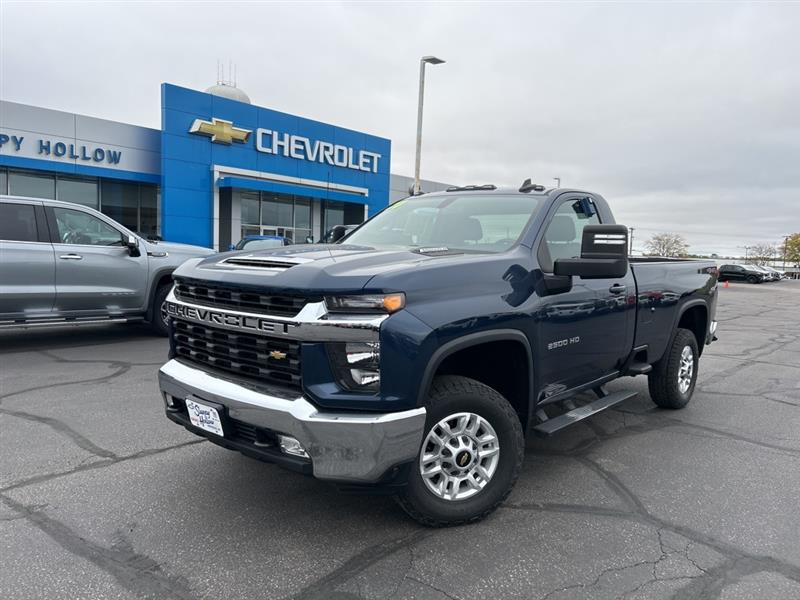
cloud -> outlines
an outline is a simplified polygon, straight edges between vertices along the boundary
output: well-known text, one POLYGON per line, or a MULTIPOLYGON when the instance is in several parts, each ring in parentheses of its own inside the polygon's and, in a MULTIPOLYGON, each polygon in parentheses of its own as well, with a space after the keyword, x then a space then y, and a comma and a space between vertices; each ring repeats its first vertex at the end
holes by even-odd
POLYGON ((621 223, 637 228, 638 241, 659 230, 685 233, 693 249, 737 254, 737 246, 777 240, 800 227, 800 112, 796 107, 800 92, 800 39, 794 33, 800 17, 800 4, 691 3, 559 4, 293 3, 52 3, 45 5, 3 2, 0 8, 0 96, 6 99, 159 127, 159 85, 163 80, 201 90, 214 82, 217 59, 236 62, 240 84, 257 104, 385 136, 393 140, 392 171, 406 175, 412 173, 419 56, 435 53, 448 62, 428 69, 423 146, 423 177, 450 182, 516 184, 529 176, 549 186, 559 176, 563 185, 598 191, 610 201, 621 223))

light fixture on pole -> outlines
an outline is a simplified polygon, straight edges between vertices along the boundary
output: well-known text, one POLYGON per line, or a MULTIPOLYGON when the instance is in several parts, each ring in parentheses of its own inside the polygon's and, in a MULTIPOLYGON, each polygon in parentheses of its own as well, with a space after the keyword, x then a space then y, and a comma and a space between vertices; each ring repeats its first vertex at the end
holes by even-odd
POLYGON ((420 60, 419 90, 417 123, 416 146, 415 162, 414 185, 413 191, 415 195, 420 193, 420 168, 421 154, 422 132, 422 121, 424 93, 425 69, 426 64, 438 65, 444 63, 444 60, 433 56, 423 56, 420 60))

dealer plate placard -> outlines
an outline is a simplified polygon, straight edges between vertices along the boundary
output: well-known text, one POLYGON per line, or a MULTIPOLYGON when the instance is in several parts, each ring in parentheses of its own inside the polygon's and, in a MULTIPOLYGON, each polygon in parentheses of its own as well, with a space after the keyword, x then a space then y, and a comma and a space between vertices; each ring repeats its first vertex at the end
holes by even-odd
POLYGON ((218 411, 214 408, 197 402, 188 398, 185 401, 189 417, 192 424, 194 426, 224 438, 221 420, 218 411))

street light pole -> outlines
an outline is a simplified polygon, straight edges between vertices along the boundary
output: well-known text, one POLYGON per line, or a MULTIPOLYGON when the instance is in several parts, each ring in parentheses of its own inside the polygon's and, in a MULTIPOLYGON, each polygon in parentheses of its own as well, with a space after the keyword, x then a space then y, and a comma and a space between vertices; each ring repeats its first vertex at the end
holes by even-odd
POLYGON ((421 156, 422 134, 422 123, 424 95, 425 69, 426 64, 431 64, 435 65, 444 63, 445 61, 439 58, 432 56, 425 56, 420 59, 419 89, 418 102, 417 129, 416 138, 415 170, 414 175, 414 186, 413 191, 415 196, 420 193, 420 168, 421 156))
POLYGON ((553 178, 556 182, 556 188, 560 188, 561 184, 561 178, 559 177, 555 177, 553 178))
POLYGON ((786 268, 786 256, 789 237, 788 235, 784 237, 783 254, 783 269, 785 272, 786 268))

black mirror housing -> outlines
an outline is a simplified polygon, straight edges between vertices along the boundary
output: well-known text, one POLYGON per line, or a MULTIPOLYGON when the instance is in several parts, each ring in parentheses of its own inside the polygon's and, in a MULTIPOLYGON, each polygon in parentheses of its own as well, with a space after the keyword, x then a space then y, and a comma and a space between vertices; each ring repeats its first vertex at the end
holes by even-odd
POLYGON ((564 276, 577 276, 588 279, 620 278, 626 275, 628 268, 628 230, 626 226, 620 225, 591 225, 585 227, 582 234, 581 259, 557 259, 554 263, 554 274, 564 276))
POLYGON ((335 225, 331 230, 330 243, 335 243, 344 237, 346 233, 346 228, 342 225, 335 225))
POLYGON ((139 239, 132 235, 128 235, 124 245, 128 248, 130 256, 137 257, 141 255, 139 248, 139 239))

